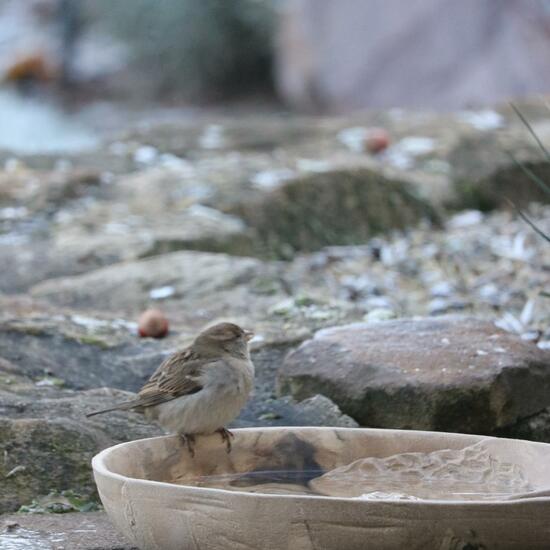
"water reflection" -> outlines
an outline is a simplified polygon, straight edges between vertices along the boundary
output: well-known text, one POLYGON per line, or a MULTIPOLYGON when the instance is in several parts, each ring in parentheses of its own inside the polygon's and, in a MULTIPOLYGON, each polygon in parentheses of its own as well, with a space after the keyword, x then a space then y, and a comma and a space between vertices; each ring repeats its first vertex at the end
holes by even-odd
POLYGON ((533 490, 519 465, 502 461, 492 456, 481 443, 458 450, 441 450, 428 453, 412 452, 398 454, 383 458, 367 457, 327 472, 320 470, 261 470, 244 473, 203 476, 184 484, 195 486, 256 493, 329 496, 370 500, 485 500, 504 499, 533 490))

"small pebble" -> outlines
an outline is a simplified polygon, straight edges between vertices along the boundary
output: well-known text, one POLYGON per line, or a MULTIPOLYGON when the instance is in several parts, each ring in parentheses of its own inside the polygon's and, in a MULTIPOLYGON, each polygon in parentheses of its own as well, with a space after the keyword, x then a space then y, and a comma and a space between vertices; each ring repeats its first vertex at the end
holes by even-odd
POLYGON ((524 332, 521 335, 521 339, 527 341, 537 342, 541 337, 542 335, 542 331, 538 330, 532 330, 524 332))
POLYGON ((278 413, 272 412, 267 412, 262 414, 257 418, 260 420, 276 420, 281 418, 281 417, 278 413))
POLYGON ((451 283, 447 281, 442 281, 433 285, 430 289, 430 294, 435 298, 439 297, 444 298, 452 296, 455 289, 451 283))
POLYGON ((154 163, 157 158, 159 153, 157 149, 151 146, 147 145, 143 145, 137 149, 134 153, 134 162, 141 164, 150 164, 154 163))
POLYGON ((167 298, 173 296, 175 293, 175 288, 172 286, 163 286, 157 288, 151 289, 149 293, 149 297, 154 300, 158 300, 167 298))
POLYGON ((483 213, 478 210, 467 210, 454 215, 450 218, 447 223, 447 227, 451 229, 455 229, 474 226, 478 225, 483 222, 483 213))
POLYGON ((368 322, 376 322, 388 320, 396 318, 396 314, 392 309, 388 308, 380 307, 381 308, 376 308, 370 311, 364 316, 364 320, 368 322))

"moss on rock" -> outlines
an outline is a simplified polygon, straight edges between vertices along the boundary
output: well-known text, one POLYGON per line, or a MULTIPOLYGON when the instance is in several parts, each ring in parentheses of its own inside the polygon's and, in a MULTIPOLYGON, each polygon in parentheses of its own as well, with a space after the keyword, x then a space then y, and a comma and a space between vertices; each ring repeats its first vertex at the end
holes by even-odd
POLYGON ((97 444, 92 434, 81 425, 67 419, 58 422, 39 419, 0 419, 0 453, 4 458, 0 463, 0 477, 3 481, 0 493, 0 513, 17 510, 21 504, 30 502, 38 495, 46 494, 53 490, 61 491, 70 487, 77 487, 86 494, 94 494, 95 488, 90 472, 89 461, 97 449, 97 444))
POLYGON ((264 255, 283 258, 292 256, 295 251, 313 251, 328 245, 344 245, 364 243, 373 235, 390 229, 407 227, 423 218, 434 221, 438 218, 433 208, 415 194, 410 186, 400 181, 390 180, 375 172, 365 169, 333 171, 301 177, 290 181, 282 187, 252 202, 243 204, 235 208, 235 213, 243 217, 256 231, 264 255))
MULTIPOLYGON (((504 206, 508 206, 507 199, 512 201, 519 206, 524 206, 533 201, 548 203, 548 195, 534 182, 528 176, 519 166, 509 165, 501 168, 493 173, 478 180, 472 179, 458 180, 455 185, 457 193, 459 207, 473 208, 485 211, 504 206)), ((545 161, 537 162, 532 161, 523 163, 524 168, 528 170, 541 180, 550 185, 550 163, 545 161)))

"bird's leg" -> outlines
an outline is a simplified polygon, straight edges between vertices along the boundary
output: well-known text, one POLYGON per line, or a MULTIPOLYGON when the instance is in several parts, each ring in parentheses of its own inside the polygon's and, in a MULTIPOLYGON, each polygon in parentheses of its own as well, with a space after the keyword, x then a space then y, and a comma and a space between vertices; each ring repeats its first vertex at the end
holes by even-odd
POLYGON ((195 454, 194 445, 195 447, 195 436, 191 434, 186 434, 181 433, 179 436, 181 440, 183 445, 186 446, 192 458, 194 458, 195 454))
POLYGON ((233 433, 225 428, 223 427, 215 431, 221 434, 222 441, 226 443, 226 447, 227 453, 230 453, 232 448, 231 437, 235 437, 233 433))

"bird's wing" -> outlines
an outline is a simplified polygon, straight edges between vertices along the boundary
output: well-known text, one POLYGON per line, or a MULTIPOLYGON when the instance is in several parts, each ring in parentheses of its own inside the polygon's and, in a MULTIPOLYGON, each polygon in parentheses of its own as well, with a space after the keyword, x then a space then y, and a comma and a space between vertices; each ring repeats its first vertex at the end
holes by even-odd
POLYGON ((192 350, 188 349, 176 353, 165 360, 141 389, 135 402, 135 407, 140 408, 154 406, 180 397, 198 392, 202 389, 201 376, 204 368, 208 366, 210 362, 195 357, 192 350))
POLYGON ((109 408, 92 412, 85 416, 89 417, 117 410, 129 410, 134 409, 141 413, 145 409, 180 397, 198 392, 202 389, 201 376, 203 369, 214 364, 216 360, 199 359, 190 348, 177 352, 166 359, 157 369, 140 391, 136 399, 122 403, 109 408))

